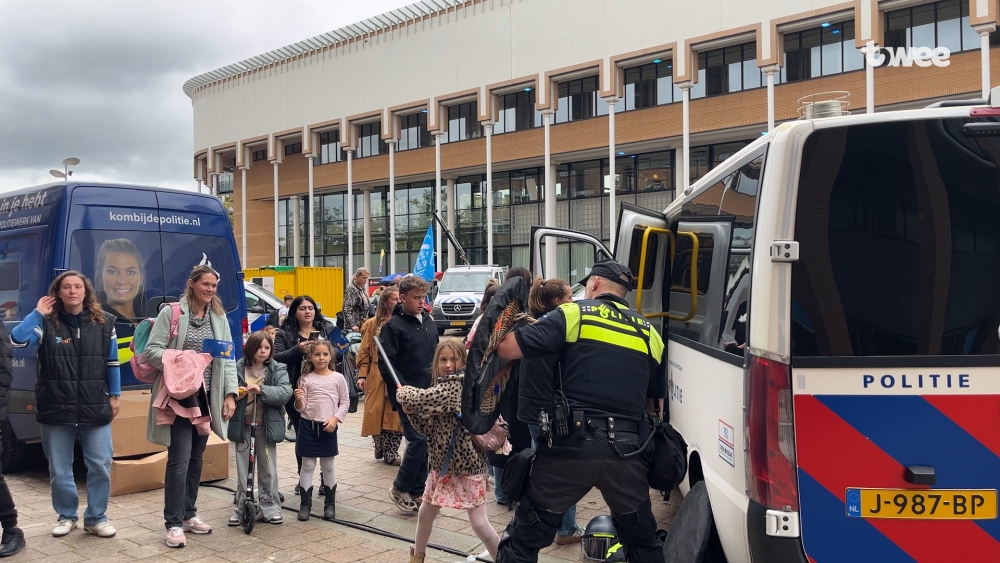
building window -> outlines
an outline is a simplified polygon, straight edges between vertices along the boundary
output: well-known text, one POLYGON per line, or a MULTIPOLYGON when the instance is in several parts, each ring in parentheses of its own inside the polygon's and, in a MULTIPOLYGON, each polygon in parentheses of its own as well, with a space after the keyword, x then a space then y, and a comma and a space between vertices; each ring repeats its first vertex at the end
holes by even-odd
POLYGON ((217 195, 229 194, 233 193, 233 173, 231 172, 220 173, 216 178, 216 191, 217 195))
POLYGON ((457 104, 447 107, 447 114, 448 124, 446 134, 441 137, 441 143, 459 141, 481 137, 482 135, 482 128, 478 120, 477 101, 468 102, 457 104))
POLYGON ((710 170, 721 164, 727 159, 750 144, 751 140, 746 140, 695 147, 692 147, 690 151, 690 161, 689 178, 691 183, 702 177, 710 170))
MULTIPOLYGON (((635 156, 637 178, 635 182, 638 191, 642 192, 668 190, 674 190, 674 151, 663 151, 663 152, 644 154, 635 156)), ((619 188, 618 192, 626 191, 619 188)))
POLYGON ((254 162, 268 159, 267 158, 267 149, 257 150, 253 151, 252 155, 252 159, 254 162))
POLYGON ((320 149, 319 154, 319 164, 326 164, 336 162, 340 162, 346 160, 346 153, 339 146, 340 139, 339 130, 320 133, 319 138, 320 149))
POLYGON ((305 250, 308 239, 307 231, 308 227, 304 206, 300 200, 282 199, 278 203, 279 226, 279 239, 278 248, 280 265, 295 265, 294 257, 296 253, 300 256, 300 264, 307 264, 307 254, 305 250), (293 215, 295 211, 299 212, 299 248, 295 249, 294 241, 295 237, 293 215), (296 201, 300 204, 296 210, 296 201))
POLYGON ((741 91, 760 87, 764 81, 762 73, 757 65, 755 41, 698 53, 698 80, 691 92, 691 99, 741 91))
POLYGON ((423 112, 405 115, 399 117, 400 127, 400 137, 396 148, 400 151, 430 146, 432 144, 431 140, 431 136, 427 129, 427 114, 423 112))
MULTIPOLYGON (((938 2, 890 11, 885 14, 885 46, 890 48, 945 47, 954 52, 976 50, 980 49, 980 38, 970 24, 968 0, 946 0, 938 2)), ((990 34, 990 46, 1000 44, 1000 34, 990 34)))
POLYGON ((297 143, 289 143, 284 146, 284 153, 286 156, 296 154, 302 154, 302 142, 297 143))
POLYGON ((494 133, 498 134, 529 129, 541 125, 541 114, 535 110, 535 92, 532 88, 527 91, 523 91, 497 96, 498 108, 498 119, 494 127, 494 133))
POLYGON ((376 121, 358 126, 359 144, 357 151, 358 158, 363 158, 365 157, 388 153, 388 146, 381 138, 381 121, 376 121))
POLYGON ((646 108, 671 103, 675 100, 680 100, 680 93, 675 96, 672 78, 672 60, 665 60, 656 63, 652 63, 626 69, 624 76, 625 85, 624 106, 625 111, 646 108))
POLYGON ((780 74, 780 83, 792 82, 811 78, 864 69, 864 55, 855 45, 855 25, 853 19, 849 21, 823 25, 814 29, 798 32, 784 34, 784 43, 783 62, 780 74))
POLYGON ((558 83, 558 104, 553 123, 562 123, 608 114, 608 104, 599 96, 598 79, 597 75, 584 78, 558 83))

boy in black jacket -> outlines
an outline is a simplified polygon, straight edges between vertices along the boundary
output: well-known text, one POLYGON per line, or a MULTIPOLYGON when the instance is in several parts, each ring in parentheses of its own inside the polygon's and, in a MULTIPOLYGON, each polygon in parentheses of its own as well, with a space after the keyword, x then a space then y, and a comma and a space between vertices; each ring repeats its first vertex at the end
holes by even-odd
MULTIPOLYGON (((423 389, 430 388, 432 381, 430 370, 438 340, 437 329, 430 315, 423 310, 423 304, 426 294, 426 283, 416 275, 406 275, 399 283, 400 302, 393 311, 393 315, 381 330, 379 339, 391 363, 400 379, 399 384, 414 386, 423 389)), ((405 512, 417 512, 424 491, 428 470, 426 438, 415 430, 396 400, 396 382, 392 380, 385 358, 379 358, 380 373, 386 381, 388 397, 393 408, 399 415, 408 445, 389 496, 399 509, 405 512)))
MULTIPOLYGON (((0 541, 0 557, 9 557, 21 551, 26 545, 23 532, 17 525, 17 512, 10 492, 1 472, 0 474, 0 524, 3 528, 2 537, 0 541)), ((0 322, 0 420, 6 420, 8 413, 8 405, 10 389, 13 378, 12 367, 13 347, 11 339, 4 326, 0 322)))

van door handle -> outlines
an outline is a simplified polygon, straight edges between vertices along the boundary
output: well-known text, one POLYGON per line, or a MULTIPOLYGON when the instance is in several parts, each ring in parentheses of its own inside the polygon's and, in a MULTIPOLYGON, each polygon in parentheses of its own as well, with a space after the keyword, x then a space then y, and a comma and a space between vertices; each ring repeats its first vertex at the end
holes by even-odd
POLYGON ((935 469, 931 466, 912 465, 906 467, 904 473, 904 480, 909 483, 917 485, 925 485, 932 486, 936 484, 936 478, 935 469))

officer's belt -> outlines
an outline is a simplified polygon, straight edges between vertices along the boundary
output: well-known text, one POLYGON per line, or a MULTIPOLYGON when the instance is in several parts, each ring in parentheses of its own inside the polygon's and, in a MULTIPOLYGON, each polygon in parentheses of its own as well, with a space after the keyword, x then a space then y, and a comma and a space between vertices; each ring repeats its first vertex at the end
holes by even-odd
MULTIPOLYGON (((639 426, 639 422, 635 420, 631 420, 614 417, 609 417, 613 419, 614 432, 625 432, 638 434, 639 426)), ((594 417, 588 416, 586 420, 588 425, 592 428, 596 428, 604 431, 608 431, 608 417, 594 417)))

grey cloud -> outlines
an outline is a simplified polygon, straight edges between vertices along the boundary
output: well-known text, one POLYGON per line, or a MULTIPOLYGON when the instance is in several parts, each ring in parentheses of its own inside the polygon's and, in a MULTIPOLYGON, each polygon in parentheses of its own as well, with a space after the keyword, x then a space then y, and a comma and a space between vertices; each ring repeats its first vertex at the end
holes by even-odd
POLYGON ((0 191, 51 181, 48 171, 70 155, 83 159, 75 178, 192 188, 192 116, 190 100, 181 92, 182 83, 192 76, 408 3, 396 0, 318 2, 306 0, 287 0, 279 4, 262 0, 128 0, 46 1, 0 0, 0 191))

